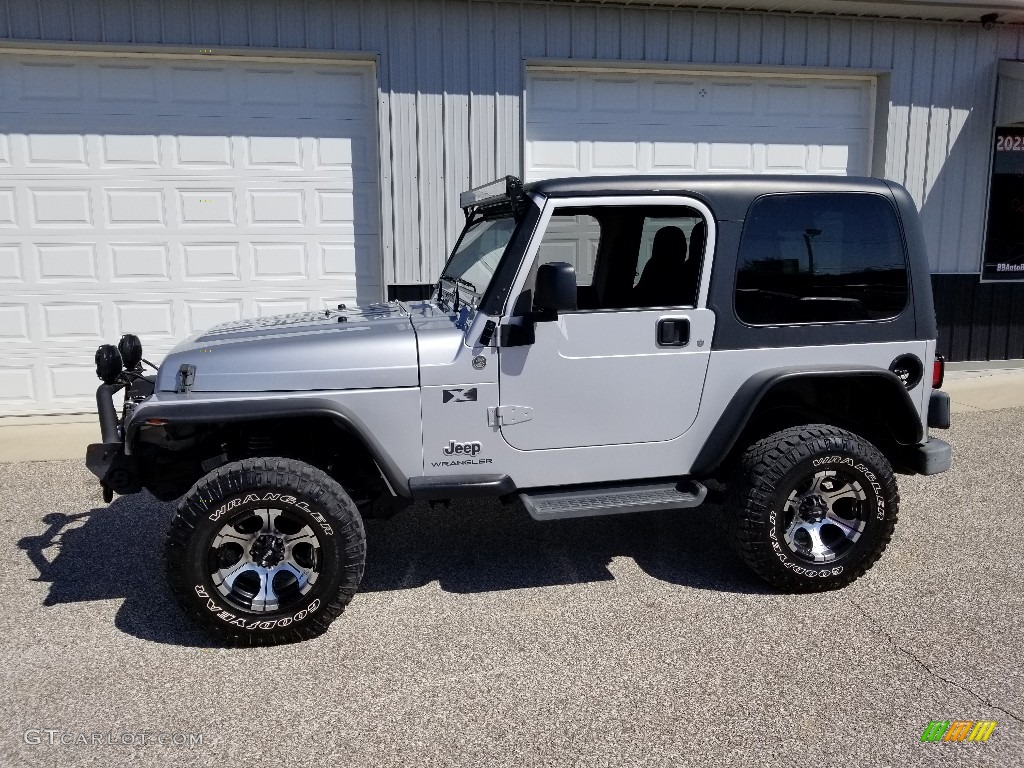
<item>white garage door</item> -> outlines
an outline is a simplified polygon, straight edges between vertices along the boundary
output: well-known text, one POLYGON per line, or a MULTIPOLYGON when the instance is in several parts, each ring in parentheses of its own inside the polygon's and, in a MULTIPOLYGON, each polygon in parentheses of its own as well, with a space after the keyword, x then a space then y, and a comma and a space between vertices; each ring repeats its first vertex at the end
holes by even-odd
POLYGON ((326 303, 380 300, 380 281, 376 179, 375 77, 369 65, 135 58, 51 57, 0 54, 0 415, 83 411, 94 408, 95 375, 92 357, 96 346, 131 331, 142 338, 148 359, 158 359, 181 337, 212 324, 247 316, 321 308, 326 303))
POLYGON ((643 74, 534 69, 528 76, 526 118, 526 178, 612 174, 754 173, 809 173, 867 175, 870 168, 870 142, 873 120, 873 81, 868 78, 774 77, 710 74, 643 74))

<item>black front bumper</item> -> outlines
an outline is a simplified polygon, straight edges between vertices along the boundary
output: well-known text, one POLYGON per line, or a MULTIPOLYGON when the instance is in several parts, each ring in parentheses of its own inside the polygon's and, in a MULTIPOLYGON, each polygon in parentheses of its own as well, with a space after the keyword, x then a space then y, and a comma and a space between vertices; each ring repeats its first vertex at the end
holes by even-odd
POLYGON ((103 384, 98 387, 96 395, 102 442, 89 445, 86 452, 86 467, 99 479, 104 491, 105 500, 110 501, 113 491, 121 495, 140 491, 141 487, 135 467, 134 459, 125 455, 124 450, 122 427, 119 423, 113 397, 124 386, 103 384))

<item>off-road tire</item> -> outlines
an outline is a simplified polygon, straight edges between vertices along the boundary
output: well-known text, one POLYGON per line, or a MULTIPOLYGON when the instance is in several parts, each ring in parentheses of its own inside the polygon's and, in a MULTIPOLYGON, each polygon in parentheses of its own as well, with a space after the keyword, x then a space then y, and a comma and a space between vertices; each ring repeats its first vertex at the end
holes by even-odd
MULTIPOLYGON (((888 461, 869 441, 848 431, 827 425, 815 424, 786 429, 762 439, 743 453, 729 488, 725 515, 734 548, 742 560, 761 577, 785 591, 812 592, 842 588, 863 575, 878 560, 890 541, 898 515, 899 495, 896 479, 888 461), (797 527, 806 525, 800 506, 801 488, 820 488, 823 481, 833 488, 846 481, 848 509, 860 510, 864 526, 854 541, 855 526, 841 528, 829 522, 824 523, 842 533, 847 549, 830 561, 810 562, 814 543, 801 548, 799 536, 809 543, 813 540, 797 527), (794 514, 802 515, 794 524, 794 514)), ((824 502, 829 509, 839 501, 824 502)), ((818 544, 824 539, 818 528, 818 544)), ((814 501, 809 504, 813 515, 814 501)))
POLYGON ((363 524, 355 504, 342 487, 323 471, 299 461, 282 458, 252 458, 222 466, 199 480, 181 500, 164 544, 166 572, 171 591, 185 612, 210 634, 231 645, 272 645, 309 639, 323 634, 350 602, 363 576, 366 548, 363 524), (256 562, 242 564, 239 571, 252 570, 250 574, 223 579, 221 552, 233 547, 251 560, 256 535, 262 540, 256 562), (237 595, 254 595, 236 587, 243 578, 260 585, 247 608, 237 595), (305 583, 284 571, 291 557, 303 559, 293 567, 307 578, 305 583), (245 544, 234 544, 235 525, 241 526, 249 538, 245 544), (277 594, 282 575, 289 589, 277 594), (281 529, 294 533, 291 537, 281 534, 281 529), (216 541, 227 542, 214 549, 216 541), (267 582, 275 586, 266 591, 267 582))

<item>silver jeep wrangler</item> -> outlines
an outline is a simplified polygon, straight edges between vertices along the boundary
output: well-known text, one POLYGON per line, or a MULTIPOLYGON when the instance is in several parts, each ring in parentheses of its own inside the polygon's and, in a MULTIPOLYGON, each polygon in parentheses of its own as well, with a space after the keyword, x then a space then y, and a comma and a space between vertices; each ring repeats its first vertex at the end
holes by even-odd
POLYGON ((554 179, 524 185, 512 176, 462 194, 466 225, 435 287, 427 299, 249 320, 218 326, 180 342, 153 375, 144 375, 142 344, 131 334, 96 351, 101 442, 88 448, 87 463, 103 484, 105 499, 146 489, 161 500, 181 499, 165 545, 168 581, 186 612, 227 643, 270 644, 315 637, 340 615, 360 585, 366 553, 363 518, 389 515, 413 500, 517 496, 535 520, 699 507, 710 493, 723 498, 737 555, 759 575, 783 590, 812 591, 840 588, 864 574, 884 551, 896 523, 899 499, 895 473, 935 474, 950 467, 951 449, 927 430, 949 427, 949 398, 943 393, 927 260, 916 207, 902 186, 880 180, 815 177, 644 177, 554 179), (124 390, 120 418, 112 396, 124 390))

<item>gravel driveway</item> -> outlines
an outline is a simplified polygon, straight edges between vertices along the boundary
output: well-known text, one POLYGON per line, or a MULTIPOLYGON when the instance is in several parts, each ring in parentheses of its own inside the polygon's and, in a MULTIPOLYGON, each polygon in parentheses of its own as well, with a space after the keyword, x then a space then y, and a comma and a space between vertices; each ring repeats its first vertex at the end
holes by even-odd
POLYGON ((81 461, 1 465, 0 608, 0 764, 13 766, 252 765, 423 766, 707 765, 1016 766, 1024 764, 1024 502, 1024 409, 959 415, 950 436, 956 453, 953 471, 937 478, 902 478, 903 511, 892 546, 867 577, 841 592, 801 596, 776 594, 744 569, 718 532, 718 509, 543 523, 532 522, 521 507, 487 503, 461 504, 447 510, 418 505, 390 521, 369 524, 369 564, 362 593, 326 636, 300 645, 253 650, 219 648, 192 627, 168 598, 159 553, 172 508, 147 496, 124 497, 107 507, 81 461), (997 720, 988 743, 920 743, 928 720, 997 720))

